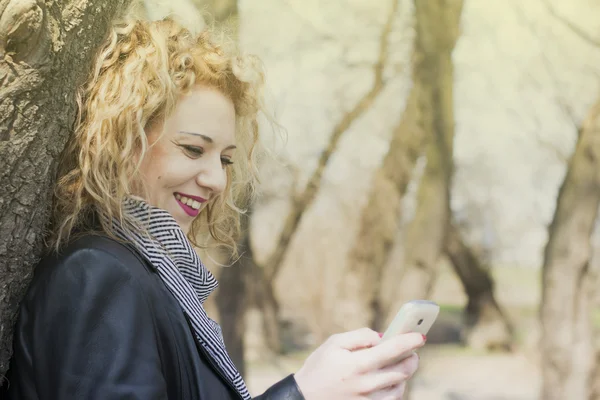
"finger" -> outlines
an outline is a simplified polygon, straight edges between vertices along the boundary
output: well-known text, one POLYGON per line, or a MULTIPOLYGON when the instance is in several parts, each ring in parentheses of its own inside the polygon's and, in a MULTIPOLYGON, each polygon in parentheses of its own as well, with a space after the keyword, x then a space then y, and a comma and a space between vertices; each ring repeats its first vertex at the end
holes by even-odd
POLYGON ((406 387, 406 382, 405 382, 393 387, 387 388, 381 391, 372 394, 366 397, 371 400, 402 400, 406 387))
POLYGON ((385 390, 399 385, 409 380, 414 374, 418 367, 419 359, 415 352, 413 354, 403 361, 399 363, 361 376, 357 383, 359 385, 357 389, 361 394, 369 394, 385 390))
POLYGON ((338 347, 351 351, 376 346, 381 340, 379 334, 371 329, 367 328, 360 328, 360 329, 333 335, 329 339, 330 343, 338 347))
POLYGON ((389 365, 396 364, 412 354, 415 350, 421 347, 425 344, 425 339, 423 335, 415 333, 409 333, 396 336, 384 341, 373 347, 355 354, 358 359, 357 366, 361 372, 367 372, 383 368, 389 365))

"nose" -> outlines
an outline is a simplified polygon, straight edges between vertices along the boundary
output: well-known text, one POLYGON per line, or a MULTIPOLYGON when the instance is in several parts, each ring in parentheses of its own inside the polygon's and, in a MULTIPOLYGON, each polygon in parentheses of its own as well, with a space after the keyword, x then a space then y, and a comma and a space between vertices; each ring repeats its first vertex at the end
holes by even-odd
POLYGON ((227 182, 227 174, 219 157, 216 161, 213 161, 204 166, 200 172, 196 176, 196 183, 200 186, 209 190, 212 196, 218 195, 225 190, 227 182))

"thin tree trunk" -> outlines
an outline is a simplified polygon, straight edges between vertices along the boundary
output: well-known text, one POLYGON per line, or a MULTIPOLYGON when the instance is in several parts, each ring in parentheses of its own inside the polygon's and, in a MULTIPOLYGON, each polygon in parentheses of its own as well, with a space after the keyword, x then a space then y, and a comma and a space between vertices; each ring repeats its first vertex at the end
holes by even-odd
POLYGON ((600 400, 600 351, 596 350, 596 360, 593 374, 592 375, 591 391, 590 400, 600 400))
POLYGON ((71 131, 76 114, 75 92, 90 71, 94 53, 105 37, 113 18, 121 15, 128 4, 129 0, 59 0, 55 1, 1 0, 0 6, 0 288, 0 375, 6 371, 11 352, 13 326, 17 308, 31 276, 33 267, 43 247, 43 231, 48 222, 51 198, 50 189, 54 181, 56 159, 62 150, 71 131))
POLYGON ((415 85, 410 93, 400 121, 394 130, 389 149, 381 165, 375 173, 367 204, 363 211, 358 234, 355 243, 350 252, 347 271, 344 275, 343 302, 348 313, 339 319, 347 324, 346 329, 358 326, 371 326, 375 329, 379 329, 379 318, 381 306, 379 295, 383 269, 387 262, 401 219, 401 202, 407 188, 419 155, 422 151, 423 137, 422 132, 417 125, 417 89, 415 85))
POLYGON ((541 400, 590 399, 595 357, 591 320, 592 302, 592 284, 590 262, 592 246, 590 240, 600 203, 600 121, 600 100, 592 108, 580 132, 577 144, 558 194, 554 216, 548 232, 549 236, 545 250, 542 274, 542 299, 540 312, 542 327, 542 373, 543 383, 541 400))
POLYGON ((408 299, 428 297, 433 287, 437 273, 436 265, 444 247, 450 218, 450 189, 453 170, 454 113, 453 90, 453 73, 452 52, 459 36, 459 25, 463 2, 459 0, 450 1, 444 0, 415 1, 416 27, 416 52, 415 75, 419 88, 419 106, 420 125, 425 134, 427 163, 417 193, 417 208, 413 219, 407 228, 405 244, 405 267, 398 290, 386 322, 394 315, 399 305, 408 299))
POLYGON ((268 280, 265 274, 264 268, 256 266, 253 270, 253 280, 255 287, 255 293, 254 297, 256 304, 261 311, 264 338, 264 342, 267 348, 274 355, 279 354, 283 351, 281 340, 279 313, 280 307, 279 302, 275 294, 273 282, 268 280))
POLYGON ((250 245, 248 228, 249 224, 249 216, 243 216, 242 228, 245 233, 240 245, 241 256, 229 267, 222 267, 219 276, 219 288, 216 298, 216 303, 219 314, 219 321, 222 328, 224 340, 227 350, 240 373, 244 377, 246 370, 245 357, 245 341, 246 321, 245 317, 248 303, 248 289, 251 271, 254 267, 252 250, 250 245))
POLYGON ((450 260, 455 272, 459 277, 469 301, 464 311, 464 322, 466 341, 470 347, 480 349, 497 349, 508 350, 512 349, 514 338, 514 328, 506 315, 496 300, 494 294, 494 280, 488 269, 483 266, 475 254, 465 243, 460 232, 454 225, 450 224, 445 250, 450 260))
POLYGON ((370 89, 356 104, 350 111, 346 113, 333 129, 327 146, 322 152, 317 165, 303 192, 293 196, 292 208, 285 220, 281 234, 273 252, 262 266, 265 270, 265 275, 268 281, 272 283, 278 272, 285 258, 291 241, 298 227, 304 213, 313 204, 321 185, 323 175, 330 159, 337 148, 339 141, 345 132, 350 128, 352 124, 368 110, 385 86, 383 75, 384 68, 387 62, 389 45, 388 41, 398 8, 398 0, 392 0, 388 18, 383 28, 379 44, 380 48, 378 59, 374 67, 374 81, 370 89))
POLYGON ((371 106, 385 86, 383 71, 388 59, 388 40, 398 8, 398 0, 392 0, 390 14, 382 30, 378 60, 374 67, 374 81, 370 90, 364 95, 360 99, 352 109, 346 113, 334 127, 327 146, 321 154, 318 163, 303 192, 292 194, 292 208, 284 221, 283 228, 273 252, 266 261, 254 275, 262 289, 257 294, 256 299, 262 310, 267 345, 273 352, 281 352, 279 328, 279 305, 274 290, 274 282, 283 263, 293 237, 306 210, 308 210, 316 198, 321 185, 323 175, 330 159, 336 149, 340 139, 356 120, 360 118, 371 106))

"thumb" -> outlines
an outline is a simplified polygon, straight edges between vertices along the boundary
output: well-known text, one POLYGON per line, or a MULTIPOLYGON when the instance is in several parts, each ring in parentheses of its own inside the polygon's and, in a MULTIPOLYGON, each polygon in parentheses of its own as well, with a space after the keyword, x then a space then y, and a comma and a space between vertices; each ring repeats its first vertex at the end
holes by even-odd
POLYGON ((379 334, 373 330, 368 328, 361 328, 359 329, 334 335, 331 338, 331 343, 336 346, 351 351, 366 348, 374 346, 380 342, 381 338, 379 334))

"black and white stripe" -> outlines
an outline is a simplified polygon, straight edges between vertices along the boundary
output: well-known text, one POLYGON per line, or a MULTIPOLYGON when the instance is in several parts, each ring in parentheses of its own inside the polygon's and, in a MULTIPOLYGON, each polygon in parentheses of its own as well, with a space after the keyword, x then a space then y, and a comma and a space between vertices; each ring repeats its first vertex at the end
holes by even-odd
POLYGON ((227 353, 219 325, 207 315, 203 307, 203 303, 218 285, 217 280, 204 265, 184 233, 175 220, 167 211, 154 207, 138 198, 127 198, 124 203, 124 212, 143 226, 148 234, 138 232, 134 229, 125 229, 114 219, 113 230, 120 238, 130 242, 157 268, 159 275, 190 319, 196 338, 221 371, 224 376, 237 390, 244 400, 251 398, 244 381, 227 353))

